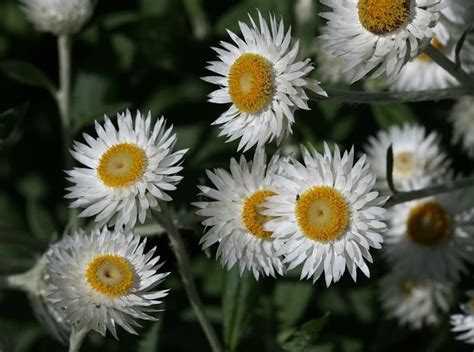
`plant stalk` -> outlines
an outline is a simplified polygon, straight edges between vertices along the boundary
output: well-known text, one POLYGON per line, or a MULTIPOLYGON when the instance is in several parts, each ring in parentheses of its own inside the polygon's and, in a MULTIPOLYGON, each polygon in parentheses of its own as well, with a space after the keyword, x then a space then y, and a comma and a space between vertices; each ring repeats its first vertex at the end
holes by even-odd
POLYGON ((87 335, 88 331, 83 329, 79 331, 77 331, 73 327, 69 340, 69 352, 79 352, 85 337, 87 335))
POLYGON ((213 352, 221 352, 222 348, 218 338, 204 311, 203 306, 193 279, 189 257, 185 249, 185 245, 179 232, 173 221, 170 210, 165 202, 160 202, 161 211, 154 211, 154 215, 158 222, 166 229, 171 245, 171 247, 177 259, 178 264, 183 284, 192 307, 207 338, 213 352))

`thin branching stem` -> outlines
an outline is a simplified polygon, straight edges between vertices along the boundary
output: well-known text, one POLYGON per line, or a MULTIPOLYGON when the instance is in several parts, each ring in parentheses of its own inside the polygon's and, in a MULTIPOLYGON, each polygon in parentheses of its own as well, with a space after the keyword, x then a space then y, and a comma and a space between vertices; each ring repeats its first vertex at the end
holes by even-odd
POLYGON ((418 190, 406 192, 398 192, 392 195, 385 205, 386 208, 402 203, 431 196, 470 187, 474 187, 474 177, 448 182, 442 185, 433 186, 418 190))
POLYGON ((219 352, 223 350, 216 334, 206 315, 196 287, 191 269, 191 263, 181 236, 174 222, 169 209, 165 202, 160 202, 161 211, 155 211, 154 215, 158 222, 166 229, 171 245, 171 247, 177 259, 178 264, 183 284, 192 307, 207 338, 213 352, 219 352))

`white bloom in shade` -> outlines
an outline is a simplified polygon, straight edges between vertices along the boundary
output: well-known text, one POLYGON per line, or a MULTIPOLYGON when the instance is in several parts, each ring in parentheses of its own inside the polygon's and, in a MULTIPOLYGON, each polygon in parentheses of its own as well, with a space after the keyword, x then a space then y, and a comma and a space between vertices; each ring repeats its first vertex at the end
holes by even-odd
POLYGON ((207 218, 201 223, 205 226, 210 228, 201 240, 204 249, 218 243, 217 257, 226 268, 230 270, 238 261, 241 275, 245 269, 251 271, 257 280, 260 275, 274 277, 278 274, 283 276, 284 268, 281 257, 276 254, 277 249, 271 232, 265 230, 263 226, 270 218, 261 214, 261 206, 268 197, 277 193, 274 177, 279 168, 279 156, 273 157, 267 167, 265 152, 261 149, 257 149, 254 156, 253 162, 247 162, 244 156, 241 156, 239 164, 235 159, 231 159, 230 166, 230 173, 222 169, 207 170, 207 175, 216 188, 199 186, 201 194, 214 200, 210 202, 198 202, 193 204, 199 208, 197 214, 207 218))
POLYGON ((351 83, 356 81, 371 73, 373 78, 385 75, 390 77, 398 74, 407 61, 416 57, 434 35, 432 28, 436 25, 439 19, 439 12, 442 7, 444 0, 321 0, 322 4, 332 8, 333 12, 324 12, 319 15, 328 20, 321 37, 325 42, 325 48, 335 56, 341 58, 344 62, 342 73, 349 75, 351 83))
POLYGON ((392 177, 395 187, 404 190, 409 190, 413 189, 413 180, 422 176, 431 179, 435 179, 446 173, 450 164, 446 154, 441 150, 440 143, 440 136, 434 131, 428 135, 424 127, 416 125, 404 124, 400 126, 394 125, 387 131, 379 131, 375 137, 373 136, 369 138, 369 143, 365 148, 372 171, 377 177, 377 187, 381 190, 388 190, 388 186, 386 176, 387 150, 391 144, 394 158, 392 177))
POLYGON ((474 291, 468 291, 467 296, 469 297, 469 301, 465 303, 460 305, 462 312, 461 314, 457 314, 451 315, 451 319, 452 331, 456 333, 462 333, 455 338, 470 344, 474 344, 474 291))
POLYGON ((474 158, 474 98, 471 96, 467 96, 459 99, 453 108, 450 114, 450 120, 453 125, 453 143, 461 143, 462 147, 471 158, 474 158))
POLYGON ((140 237, 131 233, 111 232, 104 228, 93 230, 89 236, 81 230, 65 237, 52 247, 52 252, 47 256, 48 260, 47 270, 51 276, 51 281, 54 288, 48 298, 59 309, 63 310, 67 320, 76 331, 87 331, 94 330, 104 335, 108 329, 117 339, 116 326, 122 326, 128 333, 137 334, 133 326, 139 326, 135 319, 158 320, 147 313, 158 311, 151 307, 161 303, 160 299, 168 295, 168 290, 156 290, 156 286, 161 283, 168 273, 157 273, 162 264, 158 264, 159 257, 153 257, 156 247, 145 253, 146 240, 141 241, 140 237))
POLYGON ((448 299, 452 292, 452 285, 441 281, 435 281, 428 279, 412 277, 409 272, 405 273, 401 273, 395 271, 388 274, 381 279, 379 283, 379 295, 382 306, 389 317, 397 319, 401 325, 407 325, 413 329, 419 329, 428 325, 436 325, 439 321, 439 314, 446 312, 449 308, 448 299))
POLYGON ((101 226, 108 223, 118 229, 124 227, 133 228, 138 220, 143 224, 150 208, 159 209, 158 200, 168 201, 172 199, 165 191, 176 190, 175 185, 183 178, 175 174, 182 170, 180 164, 186 150, 172 152, 176 139, 176 135, 172 133, 172 127, 166 128, 166 120, 162 117, 152 125, 150 112, 145 119, 138 111, 134 121, 128 109, 126 113, 117 115, 118 131, 107 117, 103 126, 96 122, 95 128, 98 136, 97 140, 86 134, 83 135, 87 144, 74 142, 73 157, 88 168, 75 168, 67 172, 68 180, 75 185, 66 189, 70 192, 64 197, 75 200, 71 203, 71 207, 81 207, 86 209, 79 215, 84 217, 95 216, 95 221, 101 226))
POLYGON ((29 21, 33 23, 37 30, 41 31, 50 32, 56 35, 65 35, 77 32, 90 17, 92 14, 95 3, 95 0, 20 0, 21 7, 29 21))
POLYGON ((341 72, 344 64, 343 60, 339 57, 333 55, 325 49, 324 49, 322 40, 317 40, 317 48, 316 59, 318 64, 317 67, 318 78, 319 76, 323 82, 328 83, 344 83, 348 82, 347 75, 341 72))
POLYGON ((220 135, 227 136, 229 142, 240 138, 238 149, 248 150, 255 145, 259 147, 275 139, 279 142, 291 132, 295 109, 309 109, 307 103, 308 99, 305 88, 323 96, 327 96, 316 80, 306 78, 313 68, 310 60, 297 61, 299 46, 298 41, 293 43, 290 30, 285 33, 283 21, 278 24, 274 16, 270 16, 270 27, 259 12, 259 26, 249 15, 252 26, 238 22, 244 39, 229 31, 228 32, 234 43, 221 42, 222 48, 212 48, 217 52, 219 60, 210 62, 207 68, 219 76, 202 77, 206 81, 221 87, 209 95, 211 103, 231 104, 230 108, 219 117, 213 124, 222 125, 220 135))
MULTIPOLYGON (((410 274, 437 280, 458 281, 461 273, 466 271, 465 263, 474 263, 474 214, 471 210, 474 205, 472 197, 472 189, 465 189, 408 202, 397 205, 388 210, 389 227, 385 235, 385 242, 384 251, 388 259, 398 270, 412 273, 410 274)), ((417 185, 421 188, 429 185, 425 180, 417 185)), ((444 184, 450 185, 451 180, 445 180, 444 184)))
POLYGON ((304 165, 296 161, 290 161, 285 165, 286 175, 276 176, 280 186, 278 194, 268 198, 263 214, 273 217, 265 226, 267 230, 272 232, 280 248, 279 252, 285 256, 284 260, 290 270, 302 264, 301 278, 312 278, 314 283, 324 271, 326 285, 338 281, 347 268, 355 282, 358 268, 368 277, 370 273, 366 261, 373 262, 369 248, 380 248, 384 238, 379 234, 386 228, 384 221, 385 211, 382 207, 387 197, 379 197, 377 192, 371 191, 375 183, 375 176, 370 172, 364 155, 354 164, 354 150, 341 155, 338 147, 332 155, 326 143, 324 155, 319 154, 312 146, 309 150, 302 148, 304 165))

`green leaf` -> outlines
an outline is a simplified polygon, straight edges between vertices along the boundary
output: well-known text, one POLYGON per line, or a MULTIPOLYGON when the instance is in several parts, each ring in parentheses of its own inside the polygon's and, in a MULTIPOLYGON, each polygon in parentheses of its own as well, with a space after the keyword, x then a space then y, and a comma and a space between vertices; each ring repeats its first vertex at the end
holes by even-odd
POLYGON ((393 181, 393 162, 394 164, 393 148, 392 144, 388 147, 387 151, 386 162, 386 176, 388 185, 390 190, 393 194, 398 193, 398 192, 395 187, 393 181))
POLYGON ((24 117, 29 106, 29 103, 24 103, 24 104, 17 106, 0 113, 0 146, 7 144, 11 140, 13 135, 15 131, 18 127, 24 117))
POLYGON ((416 122, 416 117, 407 104, 399 103, 393 104, 372 104, 371 107, 372 111, 377 122, 380 127, 386 129, 393 125, 401 124, 407 122, 416 122))
POLYGON ((92 124, 96 121, 100 122, 104 119, 104 115, 111 117, 115 116, 117 113, 122 112, 132 104, 128 102, 117 102, 113 103, 107 104, 97 109, 95 112, 87 114, 77 118, 73 122, 72 130, 74 134, 78 132, 84 128, 92 124))
POLYGON ((151 325, 153 326, 145 333, 143 337, 139 342, 137 352, 153 352, 158 351, 159 336, 161 328, 161 319, 151 325))
POLYGON ((469 24, 469 25, 465 30, 461 36, 456 44, 455 51, 455 61, 456 65, 455 68, 456 70, 460 68, 462 64, 460 55, 466 38, 472 27, 472 24, 469 24))
POLYGON ((293 326, 301 317, 304 313, 311 298, 311 295, 313 291, 313 285, 305 282, 289 282, 281 281, 277 283, 274 292, 274 300, 277 307, 277 317, 283 329, 293 326), (298 297, 298 299, 294 299, 294 297, 298 297))
POLYGON ((329 317, 329 313, 326 313, 323 317, 307 322, 290 337, 288 341, 283 344, 282 349, 285 351, 298 352, 302 352, 307 351, 310 346, 315 342, 320 332, 325 325, 329 317))
POLYGON ((48 191, 48 187, 42 178, 36 174, 29 174, 21 179, 17 184, 17 188, 19 192, 24 198, 34 200, 38 200, 42 199, 47 195, 48 191))
POLYGON ((236 267, 226 273, 222 306, 223 315, 224 341, 229 351, 236 351, 245 330, 248 326, 253 314, 258 297, 258 286, 256 281, 250 273, 244 273, 240 278, 239 269, 236 267))
POLYGON ((30 199, 27 202, 26 212, 27 218, 28 223, 32 232, 37 238, 48 242, 52 235, 52 234, 56 232, 56 228, 52 217, 48 211, 38 202, 34 200, 30 199))
POLYGON ((31 64, 27 62, 17 61, 4 61, 0 63, 0 72, 1 72, 8 77, 18 82, 29 85, 41 87, 49 90, 52 95, 56 95, 56 89, 53 84, 49 79, 44 72, 39 69, 31 64))
POLYGON ((89 116, 98 112, 106 103, 106 95, 111 83, 107 79, 105 76, 95 72, 80 71, 75 79, 72 91, 72 97, 71 101, 72 105, 71 109, 72 117, 72 123, 75 124, 77 119, 80 119, 84 116, 89 116))
POLYGON ((116 55, 120 68, 124 71, 129 70, 134 60, 136 51, 136 47, 134 43, 131 39, 124 35, 120 34, 116 34, 111 36, 111 43, 116 55))

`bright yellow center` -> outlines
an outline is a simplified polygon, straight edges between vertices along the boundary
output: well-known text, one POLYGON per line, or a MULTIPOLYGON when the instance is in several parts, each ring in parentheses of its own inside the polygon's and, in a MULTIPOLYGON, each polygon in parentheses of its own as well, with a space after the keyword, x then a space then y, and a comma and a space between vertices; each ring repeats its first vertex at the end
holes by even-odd
POLYGON ((261 190, 254 193, 245 199, 243 206, 242 213, 242 220, 245 226, 250 233, 256 237, 263 239, 269 239, 272 235, 272 233, 268 231, 265 231, 263 227, 265 223, 271 219, 272 217, 261 214, 261 206, 265 201, 267 197, 277 194, 275 192, 268 190, 261 190))
MULTIPOLYGON (((434 47, 440 51, 442 51, 444 50, 444 46, 436 36, 432 38, 431 43, 434 47)), ((419 60, 427 62, 431 60, 429 56, 424 53, 422 53, 416 58, 419 60)))
POLYGON ((298 225, 305 236, 315 241, 324 243, 335 240, 341 236, 347 228, 349 221, 349 209, 347 203, 344 198, 338 191, 331 187, 327 186, 317 186, 309 189, 302 193, 296 202, 295 213, 298 225))
POLYGON ((383 35, 394 32, 400 28, 410 16, 410 0, 359 0, 358 5, 359 19, 363 27, 372 33, 379 35, 383 35))
POLYGON ((89 264, 86 271, 86 279, 89 285, 97 292, 110 297, 117 297, 128 293, 133 284, 133 276, 134 278, 133 268, 127 260, 119 256, 108 254, 96 256, 89 264))
POLYGON ((416 159, 411 152, 403 152, 395 155, 394 160, 394 173, 398 176, 409 176, 413 174, 418 168, 418 163, 416 159))
POLYGON ((232 101, 239 111, 247 113, 255 113, 261 110, 269 101, 272 96, 273 90, 273 77, 271 65, 267 59, 257 54, 246 53, 237 58, 231 66, 228 79, 229 93, 232 101))
POLYGON ((446 210, 437 203, 430 201, 420 205, 411 210, 408 216, 407 227, 408 236, 416 243, 422 245, 431 247, 439 244, 448 238, 451 230, 451 225, 452 221, 451 217, 446 210))
POLYGON ((143 150, 138 146, 128 143, 120 143, 112 146, 101 156, 97 170, 97 173, 100 179, 106 186, 114 188, 126 187, 136 182, 139 178, 143 176, 147 163, 147 158, 143 150))

